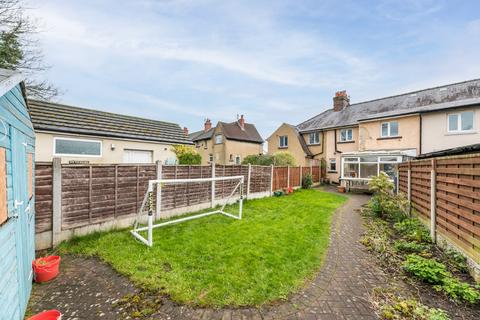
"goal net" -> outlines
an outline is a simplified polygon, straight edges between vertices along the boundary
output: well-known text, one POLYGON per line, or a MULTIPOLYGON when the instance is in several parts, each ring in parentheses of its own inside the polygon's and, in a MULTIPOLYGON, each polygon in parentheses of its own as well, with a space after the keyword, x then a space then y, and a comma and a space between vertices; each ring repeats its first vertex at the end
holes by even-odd
MULTIPOLYGON (((244 176, 227 176, 225 177, 195 178, 183 179, 161 179, 149 181, 147 190, 135 220, 134 227, 131 233, 138 240, 150 247, 153 245, 153 229, 204 217, 215 214, 221 214, 228 217, 236 219, 242 220, 244 184, 244 176), (154 223, 154 215, 158 218, 165 218, 162 214, 162 209, 168 211, 167 207, 175 207, 177 200, 181 203, 190 202, 192 197, 195 201, 193 202, 205 204, 209 202, 212 210, 193 215, 186 216, 158 223, 154 223), (235 213, 226 211, 226 206, 237 201, 238 198, 238 209, 235 213), (147 226, 140 226, 141 221, 145 221, 146 214, 147 226), (169 203, 162 203, 162 199, 169 203), (142 234, 146 234, 146 239, 142 234)), ((237 206, 232 206, 232 208, 237 208, 237 206)))

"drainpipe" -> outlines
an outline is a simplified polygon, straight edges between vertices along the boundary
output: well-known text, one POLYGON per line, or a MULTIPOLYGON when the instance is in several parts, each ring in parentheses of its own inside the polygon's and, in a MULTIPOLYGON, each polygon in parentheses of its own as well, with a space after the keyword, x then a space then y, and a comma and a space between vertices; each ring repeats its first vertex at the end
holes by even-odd
POLYGON ((420 114, 420 120, 419 118, 420 125, 420 129, 419 130, 420 132, 419 137, 420 135, 419 140, 419 155, 422 154, 422 123, 423 121, 422 114, 420 114))

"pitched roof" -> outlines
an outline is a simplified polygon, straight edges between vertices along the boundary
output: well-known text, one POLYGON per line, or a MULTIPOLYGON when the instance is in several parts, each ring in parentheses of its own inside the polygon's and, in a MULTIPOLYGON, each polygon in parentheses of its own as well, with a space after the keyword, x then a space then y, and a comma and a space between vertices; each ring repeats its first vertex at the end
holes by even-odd
POLYGON ((213 127, 206 131, 203 130, 194 132, 190 134, 189 133, 189 138, 193 141, 197 141, 201 140, 210 139, 212 136, 215 128, 213 127))
POLYGON ((312 118, 301 123, 297 127, 301 132, 322 129, 355 125, 358 121, 413 113, 428 112, 458 107, 475 104, 480 104, 480 79, 477 79, 468 81, 441 86, 407 93, 359 103, 352 104, 341 111, 335 112, 331 109, 327 110, 312 118))
POLYGON ((11 70, 4 69, 0 68, 0 96, 2 96, 9 91, 15 86, 19 83, 23 81, 24 79, 23 75, 20 72, 11 70))
MULTIPOLYGON (((245 123, 243 131, 242 129, 237 121, 230 123, 218 122, 217 126, 223 126, 223 133, 226 138, 230 140, 234 140, 253 143, 263 143, 263 140, 256 128, 254 124, 245 123)), ((199 131, 191 133, 189 136, 192 141, 197 141, 201 140, 210 139, 213 135, 214 131, 216 127, 213 127, 207 131, 199 131)))
POLYGON ((67 105, 34 100, 29 100, 28 106, 35 130, 39 130, 100 136, 130 139, 144 140, 168 143, 190 144, 192 143, 182 130, 178 124, 113 113, 71 106, 67 105))

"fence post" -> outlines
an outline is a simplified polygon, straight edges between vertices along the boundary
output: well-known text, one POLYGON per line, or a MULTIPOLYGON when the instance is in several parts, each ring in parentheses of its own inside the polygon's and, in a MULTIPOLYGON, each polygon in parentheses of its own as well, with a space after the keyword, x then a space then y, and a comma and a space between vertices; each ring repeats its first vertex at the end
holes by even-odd
POLYGON ((300 177, 299 183, 300 189, 303 185, 303 168, 300 164, 299 169, 299 179, 300 177))
POLYGON ((248 199, 250 195, 250 191, 251 177, 251 173, 252 167, 250 163, 248 165, 247 185, 246 195, 247 199, 248 199))
POLYGON ((411 194, 412 196, 411 187, 411 163, 409 159, 408 163, 407 178, 407 197, 409 209, 408 207, 408 213, 411 214, 411 207, 412 209, 411 201, 412 199, 411 194))
MULTIPOLYGON (((155 214, 156 220, 160 219, 161 211, 161 189, 157 183, 156 194, 156 212, 155 214)), ((162 168, 163 170, 162 164, 160 160, 157 160, 156 163, 156 172, 157 174, 156 179, 158 180, 162 179, 162 168)))
POLYGON ((287 190, 290 186, 290 165, 288 165, 287 168, 287 190))
MULTIPOLYGON (((215 181, 212 180, 211 185, 211 207, 214 208, 215 206, 215 181)), ((212 178, 215 178, 216 174, 215 173, 215 164, 216 163, 212 162, 212 178)))
POLYGON ((52 191, 52 247, 56 246, 61 240, 60 236, 62 228, 62 208, 61 204, 62 200, 62 173, 61 158, 54 157, 52 163, 53 176, 52 191))
POLYGON ((275 166, 271 165, 271 169, 270 178, 271 176, 270 183, 270 194, 272 197, 273 193, 274 179, 274 167, 275 166))
POLYGON ((430 216, 431 220, 430 231, 431 238, 433 243, 436 243, 436 160, 432 158, 431 164, 432 168, 431 169, 431 182, 430 191, 431 195, 430 204, 430 216))

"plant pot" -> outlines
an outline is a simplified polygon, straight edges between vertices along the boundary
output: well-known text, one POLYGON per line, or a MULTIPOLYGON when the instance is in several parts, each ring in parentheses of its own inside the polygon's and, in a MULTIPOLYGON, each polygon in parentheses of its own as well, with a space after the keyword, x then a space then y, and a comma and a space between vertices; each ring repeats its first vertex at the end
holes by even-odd
POLYGON ((346 187, 342 186, 338 186, 337 191, 338 189, 338 192, 342 193, 346 193, 346 187))
POLYGON ((62 314, 57 310, 49 310, 51 311, 46 311, 38 314, 29 318, 28 320, 61 320, 62 314))
POLYGON ((34 270, 34 276, 35 282, 44 282, 49 281, 53 279, 58 276, 59 272, 59 267, 61 258, 58 256, 48 256, 46 257, 38 258, 32 262, 33 272, 34 270))

